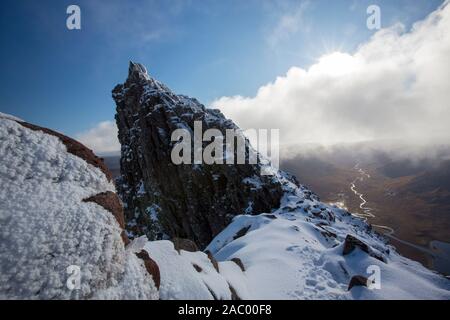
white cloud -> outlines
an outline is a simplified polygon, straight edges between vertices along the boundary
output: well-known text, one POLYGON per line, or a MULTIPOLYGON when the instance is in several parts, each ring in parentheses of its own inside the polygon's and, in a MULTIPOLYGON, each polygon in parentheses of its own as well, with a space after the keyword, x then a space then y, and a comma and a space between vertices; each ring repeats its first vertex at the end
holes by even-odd
POLYGON ((304 0, 297 4, 293 7, 289 6, 284 10, 283 14, 279 17, 275 26, 270 32, 267 37, 267 40, 270 46, 274 47, 278 46, 280 42, 289 40, 291 37, 301 30, 304 32, 308 31, 309 27, 307 25, 304 20, 304 14, 307 9, 309 5, 309 1, 304 0))
POLYGON ((120 144, 117 137, 118 131, 116 124, 112 121, 106 121, 98 123, 99 124, 85 132, 75 135, 76 139, 90 148, 97 154, 103 155, 120 152, 120 144))
POLYGON ((221 109, 226 116, 231 118, 244 129, 255 128, 279 128, 282 141, 286 143, 318 142, 328 144, 339 142, 349 142, 380 139, 402 139, 428 141, 435 139, 450 139, 450 6, 447 2, 423 21, 416 23, 409 32, 405 32, 403 27, 399 25, 378 31, 367 43, 360 46, 353 54, 336 52, 322 57, 307 70, 297 67, 290 68, 286 75, 260 88, 255 97, 223 97, 213 102, 212 107, 221 109))

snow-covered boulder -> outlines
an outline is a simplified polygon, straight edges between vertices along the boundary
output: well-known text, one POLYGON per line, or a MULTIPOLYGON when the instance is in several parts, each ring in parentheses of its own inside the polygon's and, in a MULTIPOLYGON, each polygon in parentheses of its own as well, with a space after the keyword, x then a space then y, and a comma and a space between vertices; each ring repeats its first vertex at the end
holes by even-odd
POLYGON ((173 242, 166 240, 148 242, 144 248, 156 262, 160 268, 161 276, 160 298, 164 300, 231 300, 245 299, 249 298, 246 287, 244 274, 240 268, 233 262, 229 261, 217 263, 213 257, 200 251, 192 252, 184 250, 175 250, 173 242))
POLYGON ((158 292, 146 267, 147 262, 138 258, 133 246, 125 247, 129 240, 123 232, 124 222, 122 208, 109 173, 101 160, 81 144, 56 132, 29 124, 11 116, 0 114, 0 299, 158 299, 158 292))

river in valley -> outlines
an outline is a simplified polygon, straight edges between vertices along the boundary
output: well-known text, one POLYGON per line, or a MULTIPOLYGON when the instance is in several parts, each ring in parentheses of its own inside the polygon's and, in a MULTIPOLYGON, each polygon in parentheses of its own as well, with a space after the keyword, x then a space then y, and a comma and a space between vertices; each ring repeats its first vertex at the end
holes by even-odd
MULTIPOLYGON (((399 238, 395 236, 395 229, 390 226, 376 224, 372 224, 373 228, 396 242, 400 243, 420 252, 425 255, 431 262, 429 267, 447 276, 450 276, 450 244, 443 242, 434 240, 429 243, 429 247, 421 246, 399 238)), ((350 189, 354 195, 360 199, 359 207, 360 211, 356 213, 352 213, 353 215, 363 219, 369 223, 371 222, 371 219, 376 218, 373 209, 368 206, 368 202, 365 195, 359 190, 357 184, 371 178, 370 174, 369 174, 361 168, 359 164, 356 164, 354 169, 358 174, 356 178, 350 183, 350 189)))

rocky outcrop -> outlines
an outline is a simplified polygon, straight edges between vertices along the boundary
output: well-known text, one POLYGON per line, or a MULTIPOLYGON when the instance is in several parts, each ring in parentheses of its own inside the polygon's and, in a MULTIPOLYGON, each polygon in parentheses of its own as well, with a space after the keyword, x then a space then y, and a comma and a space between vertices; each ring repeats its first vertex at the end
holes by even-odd
POLYGON ((147 271, 152 277, 154 281, 156 288, 160 289, 160 283, 161 283, 159 266, 157 264, 154 260, 150 258, 149 253, 144 250, 142 250, 138 253, 136 253, 136 256, 142 260, 143 260, 147 271))
POLYGON ((173 242, 176 251, 177 249, 178 253, 180 250, 190 251, 188 252, 194 252, 199 251, 199 250, 196 244, 191 240, 187 239, 174 238, 170 240, 173 242))
MULTIPOLYGON (((206 108, 195 99, 173 93, 169 88, 150 77, 142 65, 131 62, 127 81, 113 89, 113 97, 117 106, 116 122, 119 130, 119 139, 122 146, 121 153, 121 176, 118 180, 118 188, 125 206, 125 213, 129 235, 147 235, 150 239, 173 238, 186 238, 195 242, 202 249, 225 227, 230 223, 233 216, 244 213, 253 214, 268 212, 279 206, 283 191, 279 181, 261 174, 261 164, 226 165, 186 164, 176 165, 172 162, 171 152, 176 142, 171 142, 171 135, 177 129, 183 128, 193 132, 195 121, 201 121, 203 131, 213 128, 218 130, 225 136, 225 129, 238 129, 234 123, 223 116, 220 111, 206 108)), ((246 158, 251 150, 247 149, 246 158)))
POLYGON ((353 252, 357 247, 371 256, 381 261, 386 263, 387 260, 385 256, 381 253, 372 248, 357 238, 351 235, 347 235, 344 242, 343 249, 343 254, 344 256, 349 254, 353 252))

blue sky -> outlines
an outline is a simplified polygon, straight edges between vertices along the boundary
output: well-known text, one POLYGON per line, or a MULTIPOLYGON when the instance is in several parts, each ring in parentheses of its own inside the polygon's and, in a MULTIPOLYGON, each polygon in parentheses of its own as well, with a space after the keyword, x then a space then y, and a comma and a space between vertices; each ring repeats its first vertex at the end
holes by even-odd
POLYGON ((305 1, 222 0, 150 1, 90 0, 86 1, 40 0, 2 0, 0 37, 1 41, 0 60, 1 69, 0 82, 1 112, 13 114, 30 122, 52 128, 71 135, 87 130, 102 121, 113 119, 115 112, 111 91, 115 85, 125 81, 129 59, 144 63, 152 75, 165 83, 176 92, 196 97, 205 104, 223 96, 255 96, 258 88, 284 74, 293 66, 306 67, 314 63, 319 56, 338 50, 351 53, 374 33, 366 28, 366 7, 371 4, 378 4, 382 11, 382 28, 400 22, 410 27, 411 23, 422 19, 439 6, 442 0, 395 0, 377 1, 373 0, 305 1), (66 7, 71 4, 80 5, 82 15, 82 30, 70 31, 66 28, 66 7))

